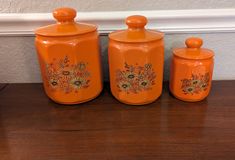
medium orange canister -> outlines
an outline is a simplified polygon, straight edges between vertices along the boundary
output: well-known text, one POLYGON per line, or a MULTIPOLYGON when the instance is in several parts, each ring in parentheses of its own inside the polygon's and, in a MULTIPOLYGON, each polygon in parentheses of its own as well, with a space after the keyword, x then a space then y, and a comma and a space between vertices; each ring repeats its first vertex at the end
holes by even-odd
POLYGON ((76 16, 76 10, 69 8, 58 8, 53 13, 54 18, 57 20, 57 23, 37 29, 35 32, 36 36, 35 43, 38 55, 44 87, 46 93, 53 101, 63 104, 76 104, 88 101, 98 96, 102 89, 101 66, 100 61, 99 44, 97 29, 97 27, 93 25, 81 23, 77 23, 73 20, 76 16))
POLYGON ((109 46, 108 51, 109 61, 110 81, 111 91, 115 98, 124 103, 134 105, 141 105, 150 103, 154 101, 161 95, 162 89, 163 74, 164 52, 164 48, 163 33, 153 30, 148 30, 144 28, 147 23, 147 18, 143 16, 137 15, 127 17, 126 22, 128 29, 124 30, 116 31, 109 34, 109 46))
POLYGON ((202 100, 207 97, 210 91, 211 87, 212 78, 214 62, 214 55, 213 51, 201 47, 203 43, 202 39, 194 37, 186 39, 186 48, 178 48, 173 50, 173 55, 171 67, 170 82, 170 89, 173 95, 180 100, 193 102, 202 100))

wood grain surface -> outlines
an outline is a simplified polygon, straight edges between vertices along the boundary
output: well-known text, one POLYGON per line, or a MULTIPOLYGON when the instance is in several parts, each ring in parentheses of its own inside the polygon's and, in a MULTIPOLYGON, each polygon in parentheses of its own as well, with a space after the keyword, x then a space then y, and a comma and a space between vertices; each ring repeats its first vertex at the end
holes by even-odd
POLYGON ((235 81, 214 81, 211 93, 207 99, 203 101, 195 103, 184 102, 176 99, 169 94, 168 87, 165 87, 162 96, 155 102, 149 105, 141 106, 129 106, 118 102, 110 93, 108 84, 105 84, 105 88, 101 95, 94 100, 84 104, 69 106, 65 106, 57 104, 48 99, 45 95, 41 84, 10 84, 6 86, 1 83, 0 88, 0 160, 105 160, 146 160, 150 159, 173 160, 235 160, 235 81))

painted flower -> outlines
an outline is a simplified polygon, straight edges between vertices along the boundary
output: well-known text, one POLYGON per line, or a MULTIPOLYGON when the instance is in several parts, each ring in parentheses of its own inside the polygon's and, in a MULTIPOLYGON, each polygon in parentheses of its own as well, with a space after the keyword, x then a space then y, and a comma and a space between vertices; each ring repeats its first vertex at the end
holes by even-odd
POLYGON ((58 87, 59 83, 58 84, 58 80, 54 79, 50 79, 49 82, 50 86, 53 88, 54 88, 58 87))
POLYGON ((152 68, 152 64, 148 64, 150 63, 146 64, 145 65, 146 70, 147 69, 151 69, 152 68))
POLYGON ((139 74, 138 77, 139 80, 143 80, 145 76, 143 74, 139 74))
POLYGON ((209 73, 207 73, 203 75, 199 74, 200 75, 192 74, 192 77, 189 79, 185 79, 181 80, 182 84, 181 89, 182 87, 183 92, 186 94, 190 93, 191 94, 199 94, 201 92, 206 90, 209 84, 209 73))
POLYGON ((69 76, 71 74, 70 71, 63 70, 62 72, 61 70, 62 75, 67 76, 69 76))
POLYGON ((201 83, 200 87, 203 89, 206 89, 208 85, 207 83, 201 83))
POLYGON ((138 65, 139 64, 131 65, 124 63, 125 70, 117 70, 116 73, 116 79, 117 87, 118 87, 120 91, 124 91, 129 94, 130 93, 137 94, 140 92, 145 91, 152 88, 150 87, 155 84, 156 75, 152 67, 152 64, 146 64, 142 66, 138 65))
POLYGON ((198 85, 200 82, 200 80, 196 79, 194 81, 193 79, 191 83, 194 85, 198 85))
POLYGON ((72 76, 73 72, 73 70, 71 68, 67 67, 59 69, 59 74, 62 76, 67 77, 72 76))
POLYGON ((125 77, 129 80, 133 80, 136 76, 134 72, 127 72, 125 75, 125 77))
POLYGON ((196 89, 192 86, 188 86, 190 87, 186 87, 185 90, 187 93, 193 93, 195 90, 196 89))
POLYGON ((76 64, 70 64, 70 61, 67 55, 65 58, 57 60, 55 58, 53 61, 53 65, 52 63, 48 64, 46 64, 46 70, 48 82, 53 89, 58 89, 64 92, 65 93, 69 93, 73 91, 76 92, 80 89, 89 87, 89 85, 90 79, 89 81, 90 74, 86 67, 87 63, 81 62, 80 62, 76 64))
POLYGON ((118 88, 120 88, 120 90, 124 91, 128 91, 130 89, 131 85, 129 82, 121 82, 118 84, 118 88))
POLYGON ((79 77, 77 77, 73 78, 70 82, 70 83, 75 89, 79 89, 82 88, 85 82, 85 80, 84 79, 79 77))
POLYGON ((148 89, 150 86, 150 81, 146 79, 144 80, 143 80, 139 82, 139 86, 145 89, 148 89))

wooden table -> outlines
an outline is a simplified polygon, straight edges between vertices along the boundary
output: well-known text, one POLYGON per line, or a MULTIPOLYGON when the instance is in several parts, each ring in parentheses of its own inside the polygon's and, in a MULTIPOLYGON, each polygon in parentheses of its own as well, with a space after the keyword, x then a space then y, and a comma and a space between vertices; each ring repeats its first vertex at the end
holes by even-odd
POLYGON ((59 105, 49 100, 45 95, 41 84, 10 84, 6 86, 2 85, 0 92, 0 160, 84 160, 88 159, 95 160, 141 160, 150 159, 173 160, 177 159, 182 160, 235 160, 235 81, 215 81, 210 95, 206 100, 195 103, 188 103, 177 100, 170 95, 166 86, 161 98, 154 103, 144 106, 129 106, 120 103, 112 97, 107 84, 102 94, 93 101, 79 105, 69 106, 59 105))

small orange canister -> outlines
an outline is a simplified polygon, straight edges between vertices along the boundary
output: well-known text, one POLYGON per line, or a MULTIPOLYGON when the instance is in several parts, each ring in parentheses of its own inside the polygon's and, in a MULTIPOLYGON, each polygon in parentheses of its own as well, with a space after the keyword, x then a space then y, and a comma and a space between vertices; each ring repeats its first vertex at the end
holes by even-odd
POLYGON ((186 39, 186 48, 178 48, 173 50, 173 55, 171 67, 170 82, 170 89, 172 94, 177 98, 184 101, 188 101, 193 102, 202 100, 207 97, 210 91, 211 87, 212 78, 214 62, 214 55, 213 51, 201 47, 203 43, 202 39, 194 37, 186 39))
POLYGON ((111 91, 115 98, 124 103, 134 105, 141 105, 150 103, 154 101, 161 95, 162 89, 163 74, 164 52, 164 46, 163 33, 153 30, 148 30, 144 28, 147 23, 147 18, 143 16, 137 15, 127 17, 126 22, 128 29, 124 30, 116 31, 109 34, 109 46, 108 51, 109 61, 110 81, 111 91))
POLYGON ((81 23, 77 23, 73 20, 76 16, 76 10, 69 8, 58 8, 53 13, 54 18, 57 20, 57 23, 37 29, 35 43, 38 55, 45 92, 50 98, 56 102, 64 104, 76 104, 88 101, 98 96, 102 89, 101 66, 100 62, 99 43, 97 29, 97 27, 93 25, 81 23))

